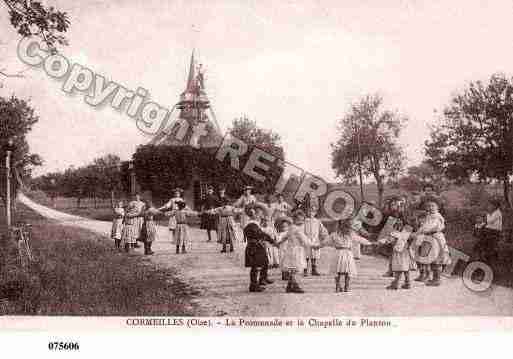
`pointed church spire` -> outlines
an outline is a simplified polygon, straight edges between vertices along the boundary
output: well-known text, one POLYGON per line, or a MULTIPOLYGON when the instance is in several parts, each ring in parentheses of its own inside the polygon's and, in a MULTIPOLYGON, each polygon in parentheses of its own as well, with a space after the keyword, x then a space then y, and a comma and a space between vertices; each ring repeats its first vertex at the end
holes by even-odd
POLYGON ((194 48, 191 55, 191 57, 189 71, 187 83, 185 92, 190 92, 194 93, 196 90, 197 86, 196 81, 195 67, 194 48))

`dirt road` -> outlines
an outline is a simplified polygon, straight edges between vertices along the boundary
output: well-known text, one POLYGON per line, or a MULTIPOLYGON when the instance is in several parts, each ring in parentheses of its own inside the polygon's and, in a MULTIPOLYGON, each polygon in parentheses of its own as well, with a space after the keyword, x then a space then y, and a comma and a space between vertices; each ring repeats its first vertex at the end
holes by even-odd
MULTIPOLYGON (((272 272, 271 277, 275 282, 262 293, 248 293, 248 270, 242 267, 243 249, 240 245, 234 253, 221 254, 217 243, 206 243, 206 233, 197 229, 192 229, 193 236, 192 249, 189 253, 176 255, 174 246, 168 241, 168 228, 159 227, 159 239, 154 245, 155 255, 144 258, 159 266, 177 268, 184 280, 200 289, 202 294, 198 301, 202 310, 202 315, 215 316, 227 315, 232 316, 440 316, 513 316, 513 291, 508 288, 495 286, 487 292, 478 294, 467 289, 459 277, 446 278, 440 288, 427 287, 414 282, 414 287, 410 290, 385 291, 390 279, 381 276, 386 268, 386 263, 384 259, 364 255, 358 263, 359 276, 352 282, 352 291, 348 293, 334 293, 334 281, 332 276, 301 278, 301 284, 306 291, 306 294, 286 294, 278 271, 272 272)), ((82 227, 109 237, 111 223, 87 219, 63 213, 35 203, 22 194, 18 200, 42 215, 67 225, 82 227)), ((323 249, 322 258, 328 258, 330 249, 323 249)), ((325 260, 320 270, 327 272, 327 264, 325 260)))

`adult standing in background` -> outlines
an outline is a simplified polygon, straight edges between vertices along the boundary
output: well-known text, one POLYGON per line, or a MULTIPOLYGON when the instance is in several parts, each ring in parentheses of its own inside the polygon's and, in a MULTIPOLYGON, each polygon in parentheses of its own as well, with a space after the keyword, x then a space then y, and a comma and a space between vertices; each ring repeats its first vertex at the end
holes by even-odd
POLYGON ((218 197, 214 194, 214 190, 212 186, 208 186, 206 195, 202 202, 201 211, 201 229, 206 229, 208 237, 207 243, 211 241, 211 231, 217 231, 218 227, 218 215, 210 210, 219 207, 219 201, 218 197))
POLYGON ((135 222, 136 220, 137 235, 137 239, 135 245, 134 243, 134 248, 138 248, 140 247, 137 241, 142 241, 141 235, 141 231, 143 226, 144 220, 144 214, 146 207, 146 205, 144 201, 143 202, 139 193, 136 193, 135 198, 135 205, 139 212, 139 216, 136 217, 135 222))
POLYGON ((235 222, 233 218, 236 214, 239 214, 242 210, 238 208, 231 206, 227 199, 225 198, 219 201, 221 206, 210 211, 219 215, 218 228, 217 232, 218 238, 218 242, 222 243, 223 247, 222 248, 221 253, 226 253, 229 245, 229 251, 232 252, 234 251, 234 244, 236 241, 236 233, 235 222))
MULTIPOLYGON (((226 188, 223 184, 219 189, 218 203, 219 207, 222 207, 227 205, 232 202, 230 198, 226 195, 226 188)), ((222 227, 225 228, 224 225, 221 225, 221 218, 219 215, 218 219, 217 238, 217 242, 219 243, 223 243, 221 236, 221 232, 220 231, 222 227)), ((233 216, 230 220, 232 221, 232 225, 236 224, 233 218, 233 216)))

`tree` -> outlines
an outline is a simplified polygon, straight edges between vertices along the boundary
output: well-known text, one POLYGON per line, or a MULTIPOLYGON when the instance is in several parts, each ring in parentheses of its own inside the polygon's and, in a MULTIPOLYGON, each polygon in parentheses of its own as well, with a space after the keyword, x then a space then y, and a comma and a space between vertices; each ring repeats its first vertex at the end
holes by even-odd
POLYGON ((449 178, 461 181, 478 180, 485 182, 492 180, 500 181, 503 185, 503 196, 506 203, 510 206, 510 179, 513 174, 513 81, 500 74, 494 74, 486 85, 479 81, 473 82, 459 94, 453 96, 450 103, 443 111, 442 123, 432 129, 430 139, 426 141, 426 153, 429 163, 441 171, 449 178))
POLYGON ((99 190, 100 197, 105 198, 108 194, 111 199, 111 205, 114 207, 115 192, 122 190, 121 167, 121 161, 118 155, 108 154, 102 157, 97 158, 93 161, 93 165, 98 174, 98 181, 97 188, 101 189, 99 190))
MULTIPOLYGON (((6 156, 4 148, 10 138, 14 142, 15 149, 11 157, 11 166, 14 172, 15 178, 25 178, 30 177, 33 167, 41 165, 42 161, 39 155, 30 153, 28 144, 26 138, 27 133, 31 130, 33 125, 39 120, 32 107, 25 101, 12 96, 11 98, 7 99, 0 97, 0 156, 3 160, 6 156)), ((0 168, 0 186, 2 197, 4 196, 6 186, 5 177, 5 167, 3 164, 0 168)), ((18 189, 18 185, 17 181, 12 181, 12 189, 11 193, 15 194, 18 189)))
MULTIPOLYGON (((222 184, 229 185, 227 191, 229 196, 238 196, 242 187, 247 184, 255 187, 255 191, 261 193, 270 193, 280 177, 283 170, 277 163, 269 164, 270 169, 265 175, 265 180, 261 182, 246 174, 242 171, 231 167, 229 156, 222 161, 216 159, 216 147, 194 148, 190 146, 155 145, 144 145, 138 147, 133 156, 133 160, 138 184, 145 190, 150 190, 155 198, 165 198, 171 195, 171 190, 175 187, 188 188, 193 180, 199 178, 203 181, 207 181, 213 184, 222 184)), ((274 155, 279 158, 283 158, 284 152, 280 144, 280 136, 272 131, 258 128, 255 122, 244 117, 233 121, 232 128, 228 131, 231 135, 240 139, 248 144, 248 151, 240 157, 241 169, 248 159, 250 154, 255 146, 274 155)))
POLYGON ((440 190, 444 187, 445 183, 445 179, 442 172, 439 171, 432 166, 429 162, 425 160, 420 164, 416 166, 412 166, 407 169, 407 175, 402 177, 399 182, 401 187, 411 191, 416 190, 420 190, 426 185, 432 185, 436 190, 440 190))
MULTIPOLYGON (((2 0, 8 11, 11 24, 17 31, 23 37, 35 36, 41 38, 51 51, 56 51, 56 44, 67 45, 68 43, 66 39, 62 34, 68 30, 70 22, 66 13, 58 10, 51 6, 43 6, 40 1, 24 0, 2 0)), ((21 72, 13 74, 7 72, 7 69, 0 67, 0 75, 7 77, 23 77, 21 72)))
POLYGON ((331 143, 332 153, 332 167, 336 172, 336 176, 346 180, 356 178, 358 174, 358 164, 360 159, 363 176, 373 176, 377 186, 379 206, 382 205, 385 182, 387 178, 396 178, 403 168, 404 158, 403 149, 398 143, 400 133, 407 119, 403 116, 391 111, 381 109, 383 100, 380 95, 367 95, 352 105, 349 112, 338 123, 339 139, 336 143, 331 143))
POLYGON ((95 159, 91 164, 79 168, 70 167, 63 172, 48 173, 31 180, 32 186, 47 193, 52 199, 59 195, 66 197, 75 197, 77 200, 77 208, 80 207, 80 203, 83 198, 93 198, 96 208, 97 198, 111 198, 112 205, 115 191, 123 191, 123 174, 122 165, 119 157, 113 154, 109 154, 95 159))
POLYGON ((278 158, 284 159, 284 151, 281 145, 281 136, 271 130, 259 128, 254 120, 250 120, 246 115, 233 120, 232 126, 228 131, 229 134, 237 138, 242 140, 249 145, 257 147, 268 152, 278 158))

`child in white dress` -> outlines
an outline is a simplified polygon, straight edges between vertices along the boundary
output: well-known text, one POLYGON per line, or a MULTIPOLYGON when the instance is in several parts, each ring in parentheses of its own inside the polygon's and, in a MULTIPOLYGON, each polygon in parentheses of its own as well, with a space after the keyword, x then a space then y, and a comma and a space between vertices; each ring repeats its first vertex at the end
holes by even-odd
POLYGON ((399 283, 403 274, 404 274, 404 283, 400 288, 407 289, 411 289, 410 274, 409 272, 412 265, 412 260, 409 248, 409 241, 411 230, 405 230, 406 228, 400 231, 396 229, 389 234, 378 241, 382 244, 392 244, 391 267, 394 279, 387 289, 397 290, 399 287, 399 283))
POLYGON ((303 271, 306 266, 306 259, 304 253, 304 248, 309 248, 309 241, 304 232, 292 224, 292 220, 288 217, 282 217, 275 220, 276 226, 279 228, 276 243, 282 251, 282 270, 288 273, 287 275, 288 283, 286 289, 286 293, 304 293, 304 290, 301 288, 296 280, 296 273, 303 271))
POLYGON ((343 291, 348 292, 350 289, 350 278, 357 276, 357 269, 352 250, 354 242, 367 245, 372 245, 374 244, 356 233, 352 226, 351 220, 342 220, 338 222, 338 227, 336 231, 330 234, 329 239, 321 243, 321 247, 334 247, 337 253, 331 266, 331 273, 335 274, 335 292, 342 292, 341 279, 344 278, 344 287, 343 291))
MULTIPOLYGON (((417 261, 417 265, 419 272, 419 276, 414 280, 420 282, 427 282, 430 278, 430 265, 417 261)), ((413 235, 414 239, 417 234, 420 234, 419 230, 424 224, 426 220, 427 212, 423 211, 418 211, 416 220, 417 222, 415 226, 417 229, 413 235)), ((415 253, 421 257, 425 257, 428 256, 431 245, 427 242, 422 242, 417 249, 417 253, 415 253)))
POLYGON ((441 273, 443 269, 443 266, 450 265, 451 261, 449 249, 443 231, 445 228, 445 221, 443 217, 439 212, 439 208, 436 202, 430 201, 426 203, 427 215, 423 223, 415 234, 417 243, 429 242, 430 237, 437 242, 439 249, 439 253, 438 255, 431 264, 431 268, 433 275, 433 279, 427 280, 426 285, 433 286, 439 286, 441 283, 441 273))
POLYGON ((115 247, 119 249, 120 248, 122 231, 123 227, 123 223, 125 212, 123 205, 123 201, 119 201, 116 207, 113 209, 114 213, 114 217, 112 222, 111 237, 115 242, 115 247))
MULTIPOLYGON (((279 268, 280 262, 279 248, 275 245, 268 242, 265 243, 269 262, 269 268, 279 268)), ((261 227, 262 231, 269 235, 273 240, 276 240, 277 234, 275 228, 270 223, 270 217, 266 216, 262 216, 261 221, 261 227)))
POLYGON ((180 246, 182 253, 187 253, 186 247, 190 240, 190 231, 189 226, 187 222, 187 217, 193 215, 197 215, 198 212, 189 209, 184 201, 176 201, 177 209, 168 212, 169 216, 175 217, 176 221, 176 227, 175 234, 174 238, 176 246, 176 254, 180 254, 180 246))

